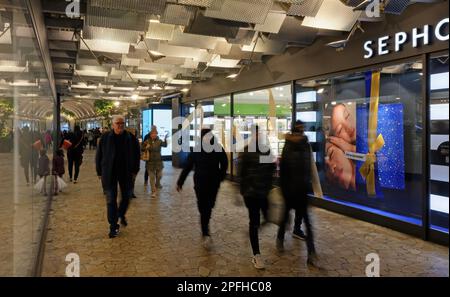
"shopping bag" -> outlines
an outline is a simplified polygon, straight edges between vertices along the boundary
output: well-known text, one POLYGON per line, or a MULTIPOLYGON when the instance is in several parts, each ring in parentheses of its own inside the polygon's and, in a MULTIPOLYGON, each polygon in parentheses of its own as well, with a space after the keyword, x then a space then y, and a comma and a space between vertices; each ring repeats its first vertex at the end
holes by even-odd
POLYGON ((57 179, 58 189, 61 190, 67 187, 67 183, 65 183, 65 182, 61 177, 57 176, 57 179))
POLYGON ((150 157, 150 152, 147 150, 146 150, 142 152, 141 155, 141 160, 144 161, 149 161, 150 157))
POLYGON ((41 191, 44 185, 45 178, 44 180, 44 178, 40 178, 37 182, 34 187, 35 190, 40 191, 41 191))
POLYGON ((277 187, 276 187, 269 192, 268 199, 268 218, 269 222, 279 225, 283 222, 285 210, 285 202, 284 198, 282 194, 281 188, 277 187))
POLYGON ((63 147, 66 151, 67 150, 72 146, 72 143, 68 140, 64 140, 62 145, 62 149, 63 147))
POLYGON ((32 144, 34 145, 32 145, 35 150, 40 151, 41 151, 43 146, 42 147, 42 143, 41 140, 37 140, 37 141, 32 144))

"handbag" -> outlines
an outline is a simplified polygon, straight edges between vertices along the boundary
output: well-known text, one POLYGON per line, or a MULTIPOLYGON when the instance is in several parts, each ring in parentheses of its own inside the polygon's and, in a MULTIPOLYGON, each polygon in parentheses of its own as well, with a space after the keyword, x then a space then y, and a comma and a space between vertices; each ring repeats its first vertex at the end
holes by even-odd
POLYGON ((285 208, 286 207, 284 198, 282 193, 281 188, 277 187, 271 190, 268 196, 269 209, 268 210, 268 221, 275 224, 280 226, 284 220, 285 208))
POLYGON ((34 146, 32 147, 38 151, 42 150, 42 146, 43 148, 41 140, 36 140, 38 141, 34 142, 32 146, 34 146))
POLYGON ((72 143, 68 140, 64 140, 62 146, 64 149, 68 150, 72 145, 72 143))
POLYGON ((150 152, 147 150, 146 150, 142 152, 141 155, 141 160, 144 161, 149 161, 150 159, 150 152))

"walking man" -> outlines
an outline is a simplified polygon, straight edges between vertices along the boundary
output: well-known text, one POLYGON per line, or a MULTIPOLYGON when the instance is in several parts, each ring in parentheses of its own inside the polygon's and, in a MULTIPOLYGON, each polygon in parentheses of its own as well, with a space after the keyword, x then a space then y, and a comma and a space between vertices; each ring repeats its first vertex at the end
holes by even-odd
POLYGON ((139 171, 140 163, 140 149, 138 141, 133 135, 125 130, 125 120, 123 116, 117 115, 112 117, 112 130, 103 134, 100 139, 96 154, 96 168, 97 174, 102 183, 103 190, 106 196, 107 202, 107 214, 110 227, 109 237, 113 238, 117 236, 119 231, 118 221, 120 217, 120 224, 127 227, 126 213, 133 188, 133 180, 139 171), (122 197, 119 207, 117 203, 118 185, 120 186, 122 197))

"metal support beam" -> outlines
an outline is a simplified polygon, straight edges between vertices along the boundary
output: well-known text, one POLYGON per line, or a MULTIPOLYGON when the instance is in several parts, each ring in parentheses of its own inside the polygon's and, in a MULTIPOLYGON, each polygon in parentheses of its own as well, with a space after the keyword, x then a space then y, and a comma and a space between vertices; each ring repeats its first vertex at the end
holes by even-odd
POLYGON ((51 93, 54 100, 56 100, 56 87, 53 72, 52 62, 50 58, 50 54, 48 46, 48 42, 46 26, 45 27, 44 17, 41 5, 41 1, 25 0, 29 12, 32 23, 33 29, 35 33, 40 52, 43 60, 44 67, 46 71, 50 86, 51 93))

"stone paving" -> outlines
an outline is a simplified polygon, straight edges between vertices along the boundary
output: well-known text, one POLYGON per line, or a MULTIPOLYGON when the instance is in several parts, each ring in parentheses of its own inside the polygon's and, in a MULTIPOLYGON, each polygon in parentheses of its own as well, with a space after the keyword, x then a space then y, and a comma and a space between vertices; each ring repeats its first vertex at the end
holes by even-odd
POLYGON ((166 162, 162 182, 163 188, 156 198, 150 198, 149 189, 143 186, 143 171, 139 174, 136 186, 137 199, 132 200, 127 217, 129 224, 116 239, 109 239, 105 200, 98 180, 95 175, 92 152, 86 152, 79 184, 72 184, 54 199, 45 253, 43 276, 64 276, 68 262, 64 262, 67 254, 76 252, 80 258, 80 276, 260 276, 365 276, 367 253, 378 253, 381 261, 381 276, 449 276, 449 248, 406 235, 392 230, 316 208, 311 209, 316 239, 317 250, 320 260, 318 268, 306 266, 306 243, 286 235, 286 251, 281 254, 275 250, 276 226, 270 225, 262 228, 260 234, 261 250, 267 265, 266 270, 258 271, 251 264, 251 251, 248 235, 248 215, 236 185, 226 181, 221 188, 211 222, 211 228, 214 245, 212 250, 207 251, 202 248, 198 213, 190 176, 181 195, 175 191, 175 182, 181 170, 171 168, 171 164, 166 162))

